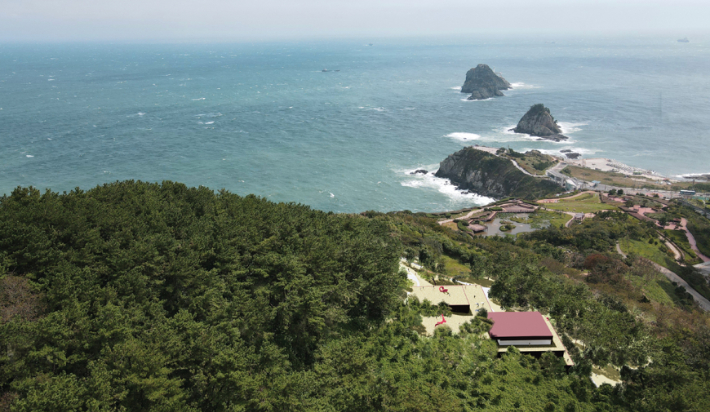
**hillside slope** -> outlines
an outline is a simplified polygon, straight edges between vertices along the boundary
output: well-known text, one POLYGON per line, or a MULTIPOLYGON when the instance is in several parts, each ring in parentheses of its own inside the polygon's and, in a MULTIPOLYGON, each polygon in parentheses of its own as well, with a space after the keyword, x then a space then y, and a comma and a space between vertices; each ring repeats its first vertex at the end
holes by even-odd
POLYGON ((460 188, 473 191, 481 195, 500 198, 509 196, 525 198, 536 197, 542 197, 561 192, 562 188, 553 182, 546 180, 529 176, 517 169, 510 160, 503 158, 469 147, 461 150, 449 156, 442 162, 436 176, 449 179, 460 188))

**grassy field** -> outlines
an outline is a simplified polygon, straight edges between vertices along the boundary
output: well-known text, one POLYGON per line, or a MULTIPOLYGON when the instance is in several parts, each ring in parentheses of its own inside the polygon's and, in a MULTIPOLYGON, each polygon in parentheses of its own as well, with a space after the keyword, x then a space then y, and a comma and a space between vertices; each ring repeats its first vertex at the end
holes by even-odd
POLYGON ((598 194, 586 194, 576 198, 566 199, 562 200, 558 203, 550 203, 543 206, 548 209, 562 211, 578 213, 592 213, 604 210, 616 210, 618 207, 608 204, 602 204, 599 199, 598 194))
MULTIPOLYGON (((511 217, 510 220, 519 223, 530 224, 532 228, 543 228, 549 225, 558 227, 563 226, 573 217, 564 213, 539 210, 537 212, 530 214, 526 217, 521 218, 519 217, 511 217)), ((508 214, 500 214, 497 216, 503 216, 508 214)))
POLYGON ((563 198, 562 198, 558 201, 563 202, 582 202, 595 199, 598 200, 598 195, 593 193, 584 193, 575 197, 563 198))
POLYGON ((509 157, 514 160, 525 170, 532 175, 545 176, 545 170, 557 164, 557 159, 549 155, 543 154, 537 151, 528 151, 523 158, 513 157, 509 157), (543 166, 545 167, 541 170, 535 167, 537 165, 538 167, 543 166))
POLYGON ((470 268, 462 264, 455 259, 445 255, 442 255, 442 259, 444 263, 445 274, 452 277, 459 276, 468 276, 470 273, 470 268))
POLYGON ((620 246, 623 252, 627 254, 633 253, 646 258, 660 265, 668 268, 667 259, 672 259, 669 255, 660 250, 660 241, 655 244, 650 244, 646 241, 639 241, 626 238, 621 240, 620 246))
POLYGON ((658 274, 655 278, 650 281, 647 281, 641 277, 633 276, 629 278, 632 284, 636 287, 643 289, 647 298, 651 300, 662 304, 666 304, 671 306, 675 305, 677 298, 674 292, 675 288, 665 276, 658 274))

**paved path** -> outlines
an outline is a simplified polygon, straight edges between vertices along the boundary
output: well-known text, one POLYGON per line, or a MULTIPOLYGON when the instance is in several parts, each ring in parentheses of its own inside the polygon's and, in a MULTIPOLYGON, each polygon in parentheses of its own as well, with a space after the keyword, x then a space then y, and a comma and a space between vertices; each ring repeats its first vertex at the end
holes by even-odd
POLYGON ((709 278, 710 274, 710 262, 705 262, 700 264, 694 265, 694 267, 700 271, 700 273, 709 278))
POLYGON ((704 262, 709 262, 710 258, 702 254, 697 247, 697 244, 695 239, 691 232, 687 228, 687 218, 681 218, 681 226, 685 232, 688 239, 691 247, 699 258, 704 262))
POLYGON ((525 174, 534 177, 545 177, 544 175, 542 176, 535 176, 528 172, 518 164, 515 160, 511 159, 509 159, 514 165, 517 168, 525 174))
POLYGON ((665 244, 674 254, 674 258, 677 262, 681 262, 682 260, 682 256, 679 250, 669 241, 662 238, 661 237, 662 242, 663 240, 665 244))
POLYGON ((617 243, 616 246, 616 250, 623 258, 627 258, 627 256, 621 249, 619 243, 617 243))

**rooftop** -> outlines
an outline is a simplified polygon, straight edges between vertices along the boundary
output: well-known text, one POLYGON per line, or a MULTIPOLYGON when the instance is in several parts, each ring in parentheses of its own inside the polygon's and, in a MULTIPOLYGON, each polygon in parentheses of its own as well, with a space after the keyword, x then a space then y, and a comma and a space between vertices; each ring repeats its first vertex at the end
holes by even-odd
POLYGON ((528 338, 552 338, 552 332, 539 312, 496 312, 494 313, 488 313, 488 318, 494 321, 493 326, 488 334, 494 339, 523 337, 528 338))

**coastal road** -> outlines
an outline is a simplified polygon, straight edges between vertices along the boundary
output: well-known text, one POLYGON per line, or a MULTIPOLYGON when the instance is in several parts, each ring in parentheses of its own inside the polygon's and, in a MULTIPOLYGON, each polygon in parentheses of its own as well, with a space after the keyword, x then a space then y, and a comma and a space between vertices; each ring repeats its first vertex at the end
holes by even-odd
POLYGON ((691 294, 700 307, 707 312, 710 311, 710 302, 689 285, 687 282, 671 271, 662 266, 655 263, 656 262, 651 262, 657 270, 666 276, 670 281, 675 282, 679 285, 683 286, 687 292, 691 294))

